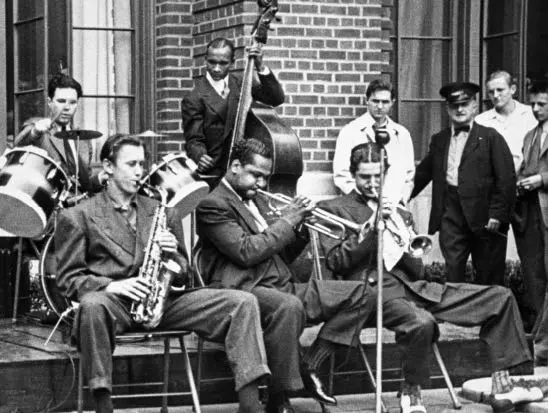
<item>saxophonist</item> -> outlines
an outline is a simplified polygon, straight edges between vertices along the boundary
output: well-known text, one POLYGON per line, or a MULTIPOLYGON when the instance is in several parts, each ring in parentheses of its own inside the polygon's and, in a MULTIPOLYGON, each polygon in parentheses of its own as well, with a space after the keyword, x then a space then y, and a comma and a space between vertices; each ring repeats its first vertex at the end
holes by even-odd
MULTIPOLYGON (((181 219, 171 210, 166 211, 166 227, 150 228, 158 206, 158 201, 137 194, 143 171, 145 156, 142 143, 135 138, 122 135, 108 137, 101 152, 102 167, 109 177, 107 186, 101 193, 60 214, 55 238, 58 266, 58 286, 69 299, 79 301, 71 338, 80 351, 85 374, 94 398, 97 412, 113 412, 111 399, 112 353, 115 346, 115 335, 139 327, 131 315, 132 302, 143 300, 153 287, 146 277, 137 276, 145 258, 145 247, 152 235, 164 254, 181 266, 180 279, 190 272, 185 252, 181 219)), ((240 403, 240 412, 255 413, 262 411, 257 388, 258 380, 269 373, 264 347, 257 299, 244 291, 207 289, 186 290, 182 295, 168 299, 159 328, 193 330, 205 338, 225 344, 228 358, 231 362, 240 403)))
MULTIPOLYGON (((487 344, 492 368, 492 393, 490 401, 495 413, 513 412, 515 403, 538 400, 543 398, 541 389, 533 385, 528 389, 513 384, 507 369, 532 360, 526 341, 522 323, 514 296, 509 289, 499 286, 484 286, 461 283, 445 283, 429 282, 423 278, 422 263, 413 260, 408 254, 407 246, 403 249, 392 239, 393 233, 384 231, 384 258, 385 270, 382 276, 383 288, 383 317, 384 327, 393 330, 403 358, 403 377, 400 402, 402 413, 427 412, 421 397, 421 386, 429 380, 428 358, 432 343, 439 338, 438 321, 444 321, 463 326, 480 326, 480 338, 487 344)), ((345 219, 361 224, 369 221, 360 235, 350 234, 340 241, 321 235, 321 245, 325 254, 327 268, 331 270, 334 278, 346 280, 377 280, 377 239, 373 224, 378 206, 378 192, 380 180, 380 154, 376 143, 369 142, 352 148, 350 159, 350 171, 355 181, 355 190, 347 195, 317 204, 319 208, 345 219)), ((381 207, 385 222, 396 219, 388 215, 398 213, 381 207)), ((399 233, 403 234, 405 229, 399 227, 399 233)))

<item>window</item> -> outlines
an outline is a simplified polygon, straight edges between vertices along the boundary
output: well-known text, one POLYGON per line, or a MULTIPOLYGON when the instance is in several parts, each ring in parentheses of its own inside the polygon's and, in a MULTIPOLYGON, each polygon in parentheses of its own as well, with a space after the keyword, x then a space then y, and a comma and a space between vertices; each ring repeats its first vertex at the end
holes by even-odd
POLYGON ((84 94, 74 120, 77 128, 96 130, 102 133, 103 137, 93 142, 98 152, 106 137, 117 132, 128 133, 153 128, 155 120, 154 99, 154 2, 142 0, 67 0, 15 0, 13 8, 13 45, 9 45, 14 53, 14 97, 15 129, 19 130, 24 120, 36 116, 47 116, 47 84, 50 78, 62 68, 82 84, 84 94))

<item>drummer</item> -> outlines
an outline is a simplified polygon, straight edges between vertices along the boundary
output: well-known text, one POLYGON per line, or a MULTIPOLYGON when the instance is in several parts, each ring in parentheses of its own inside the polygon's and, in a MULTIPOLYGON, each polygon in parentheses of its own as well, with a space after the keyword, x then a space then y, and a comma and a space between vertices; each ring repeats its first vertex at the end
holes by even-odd
POLYGON ((48 95, 49 117, 40 118, 36 117, 29 119, 24 123, 22 131, 18 134, 14 141, 14 146, 21 146, 34 145, 47 151, 48 155, 61 166, 74 182, 78 182, 77 194, 100 191, 107 178, 106 174, 102 171, 92 176, 90 167, 93 150, 90 140, 80 140, 77 146, 74 140, 57 138, 55 134, 60 131, 71 130, 73 118, 78 108, 79 98, 83 95, 81 84, 71 77, 60 72, 52 77, 48 85, 48 95))

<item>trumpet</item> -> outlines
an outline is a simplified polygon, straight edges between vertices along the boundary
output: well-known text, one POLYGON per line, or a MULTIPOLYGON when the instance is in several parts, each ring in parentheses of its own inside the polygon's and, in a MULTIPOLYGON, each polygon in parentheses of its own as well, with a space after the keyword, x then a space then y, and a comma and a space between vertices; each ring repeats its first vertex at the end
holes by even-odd
MULTIPOLYGON (((326 222, 332 226, 338 228, 338 232, 333 230, 333 229, 319 223, 305 223, 304 225, 311 229, 323 234, 331 238, 341 240, 345 239, 346 231, 350 230, 358 234, 362 231, 363 226, 352 221, 337 216, 319 208, 315 208, 311 210, 311 214, 319 220, 326 222)), ((269 199, 269 207, 274 214, 281 215, 283 208, 291 203, 292 203, 292 198, 284 194, 278 193, 272 193, 259 189, 256 192, 264 196, 269 199), (285 206, 283 207, 279 207, 274 204, 274 201, 285 206)))
POLYGON ((399 212, 408 212, 408 210, 402 207, 398 206, 389 217, 385 220, 385 226, 387 230, 392 236, 399 247, 405 250, 410 255, 415 258, 419 258, 428 253, 432 248, 432 241, 427 235, 421 234, 418 235, 413 228, 412 222, 407 222, 399 212))

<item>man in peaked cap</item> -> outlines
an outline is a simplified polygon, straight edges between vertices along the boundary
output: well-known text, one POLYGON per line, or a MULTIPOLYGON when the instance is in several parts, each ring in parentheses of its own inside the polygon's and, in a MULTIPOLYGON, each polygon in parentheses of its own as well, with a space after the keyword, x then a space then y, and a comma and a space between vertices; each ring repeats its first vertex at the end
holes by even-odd
POLYGON ((477 124, 473 121, 478 109, 476 95, 480 89, 479 85, 468 82, 455 82, 443 86, 439 92, 446 102, 446 109, 452 124, 432 137, 427 155, 417 167, 411 199, 417 195, 432 181, 432 204, 429 223, 429 235, 439 231, 439 244, 447 266, 447 280, 453 282, 464 282, 467 258, 471 255, 477 283, 491 285, 503 285, 508 228, 516 197, 516 178, 512 155, 503 137, 494 129, 477 124))

